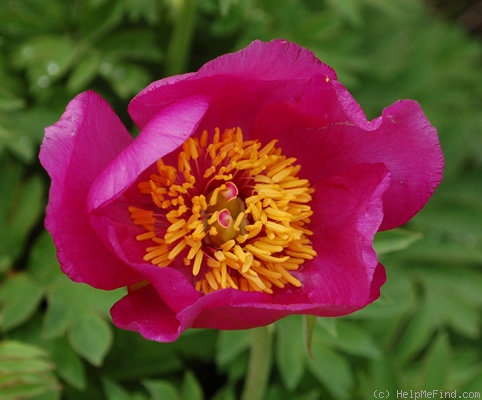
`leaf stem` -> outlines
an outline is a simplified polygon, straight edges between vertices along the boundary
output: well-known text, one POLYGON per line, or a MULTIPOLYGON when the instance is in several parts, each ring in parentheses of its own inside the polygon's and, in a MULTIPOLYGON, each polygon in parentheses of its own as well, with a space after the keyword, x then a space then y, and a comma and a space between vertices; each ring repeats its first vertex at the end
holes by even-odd
POLYGON ((191 46, 192 38, 195 26, 197 0, 181 0, 176 3, 176 9, 173 10, 173 24, 174 24, 167 50, 165 66, 166 70, 165 72, 166 76, 174 75, 185 72, 188 60, 188 56, 191 46))
POLYGON ((265 397, 265 393, 271 368, 272 352, 272 330, 269 326, 252 329, 251 345, 250 348, 251 350, 246 379, 241 399, 244 400, 263 400, 265 397))

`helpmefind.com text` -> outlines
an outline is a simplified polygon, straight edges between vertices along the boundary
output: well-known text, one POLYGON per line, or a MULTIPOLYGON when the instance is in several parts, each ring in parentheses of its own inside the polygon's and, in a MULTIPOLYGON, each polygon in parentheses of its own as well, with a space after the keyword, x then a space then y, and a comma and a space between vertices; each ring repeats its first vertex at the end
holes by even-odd
POLYGON ((435 389, 433 390, 396 390, 395 393, 388 390, 375 390, 373 394, 375 399, 387 399, 391 398, 396 399, 481 399, 481 392, 459 392, 456 390, 451 391, 439 390, 435 389))

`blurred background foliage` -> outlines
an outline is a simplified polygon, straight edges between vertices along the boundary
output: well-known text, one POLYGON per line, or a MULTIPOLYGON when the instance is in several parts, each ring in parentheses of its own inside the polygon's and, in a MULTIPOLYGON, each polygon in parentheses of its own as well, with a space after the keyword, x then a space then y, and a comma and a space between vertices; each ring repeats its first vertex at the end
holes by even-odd
POLYGON ((361 311, 343 318, 313 320, 311 357, 304 344, 302 317, 289 317, 269 327, 273 343, 268 361, 269 378, 264 399, 373 399, 373 390, 429 390, 482 391, 482 352, 481 329, 482 289, 482 136, 481 3, 471 1, 361 0, 48 0, 3 0, 0 9, 0 399, 105 399, 109 400, 182 399, 240 399, 254 331, 188 330, 176 343, 162 344, 146 341, 136 334, 115 329, 109 320, 109 308, 124 292, 101 292, 81 284, 74 284, 60 273, 51 239, 42 227, 49 183, 36 158, 45 127, 57 121, 71 97, 91 87, 105 97, 135 133, 126 111, 128 100, 150 82, 170 74, 194 70, 211 58, 242 47, 254 39, 282 37, 312 49, 318 57, 335 68, 339 76, 371 118, 378 116, 383 108, 400 98, 416 98, 439 131, 446 159, 445 179, 427 207, 403 229, 377 235, 376 245, 389 277, 379 301, 361 311))

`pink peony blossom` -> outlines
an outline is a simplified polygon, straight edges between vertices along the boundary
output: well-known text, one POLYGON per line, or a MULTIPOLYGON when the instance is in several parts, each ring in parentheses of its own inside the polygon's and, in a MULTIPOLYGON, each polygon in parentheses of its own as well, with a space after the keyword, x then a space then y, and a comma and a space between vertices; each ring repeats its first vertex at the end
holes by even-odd
POLYGON ((237 53, 224 55, 204 65, 199 71, 156 81, 139 93, 129 105, 129 113, 141 132, 134 140, 106 102, 91 90, 73 98, 59 122, 47 128, 39 157, 52 180, 45 224, 54 240, 62 270, 73 280, 104 290, 127 287, 128 293, 110 310, 116 326, 140 332, 146 338, 163 342, 176 340, 187 328, 244 329, 268 324, 292 313, 334 317, 357 311, 378 298, 385 279, 384 267, 379 263, 372 244, 375 232, 403 225, 425 205, 442 178, 443 159, 436 131, 415 101, 401 100, 384 109, 381 116, 368 122, 362 109, 337 79, 335 72, 298 44, 277 40, 267 43, 256 41, 237 53))

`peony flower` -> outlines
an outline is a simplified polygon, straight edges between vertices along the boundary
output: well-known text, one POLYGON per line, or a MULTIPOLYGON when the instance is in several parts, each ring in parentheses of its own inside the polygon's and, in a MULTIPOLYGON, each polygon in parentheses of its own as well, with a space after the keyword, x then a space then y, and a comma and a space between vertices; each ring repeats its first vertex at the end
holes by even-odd
POLYGON ((436 131, 415 101, 401 100, 383 110, 382 116, 368 122, 362 109, 337 79, 335 72, 309 51, 293 43, 277 40, 267 43, 255 41, 243 50, 209 61, 199 71, 156 81, 140 92, 129 105, 129 113, 141 132, 134 140, 106 102, 91 90, 74 97, 59 121, 46 129, 39 159, 52 179, 45 223, 54 240, 61 268, 71 279, 105 290, 126 287, 128 292, 110 311, 117 327, 140 332, 147 339, 173 342, 187 328, 244 329, 269 324, 291 313, 333 317, 355 312, 378 298, 385 279, 384 267, 378 262, 373 246, 374 233, 404 224, 422 208, 442 179, 443 159, 436 131))

